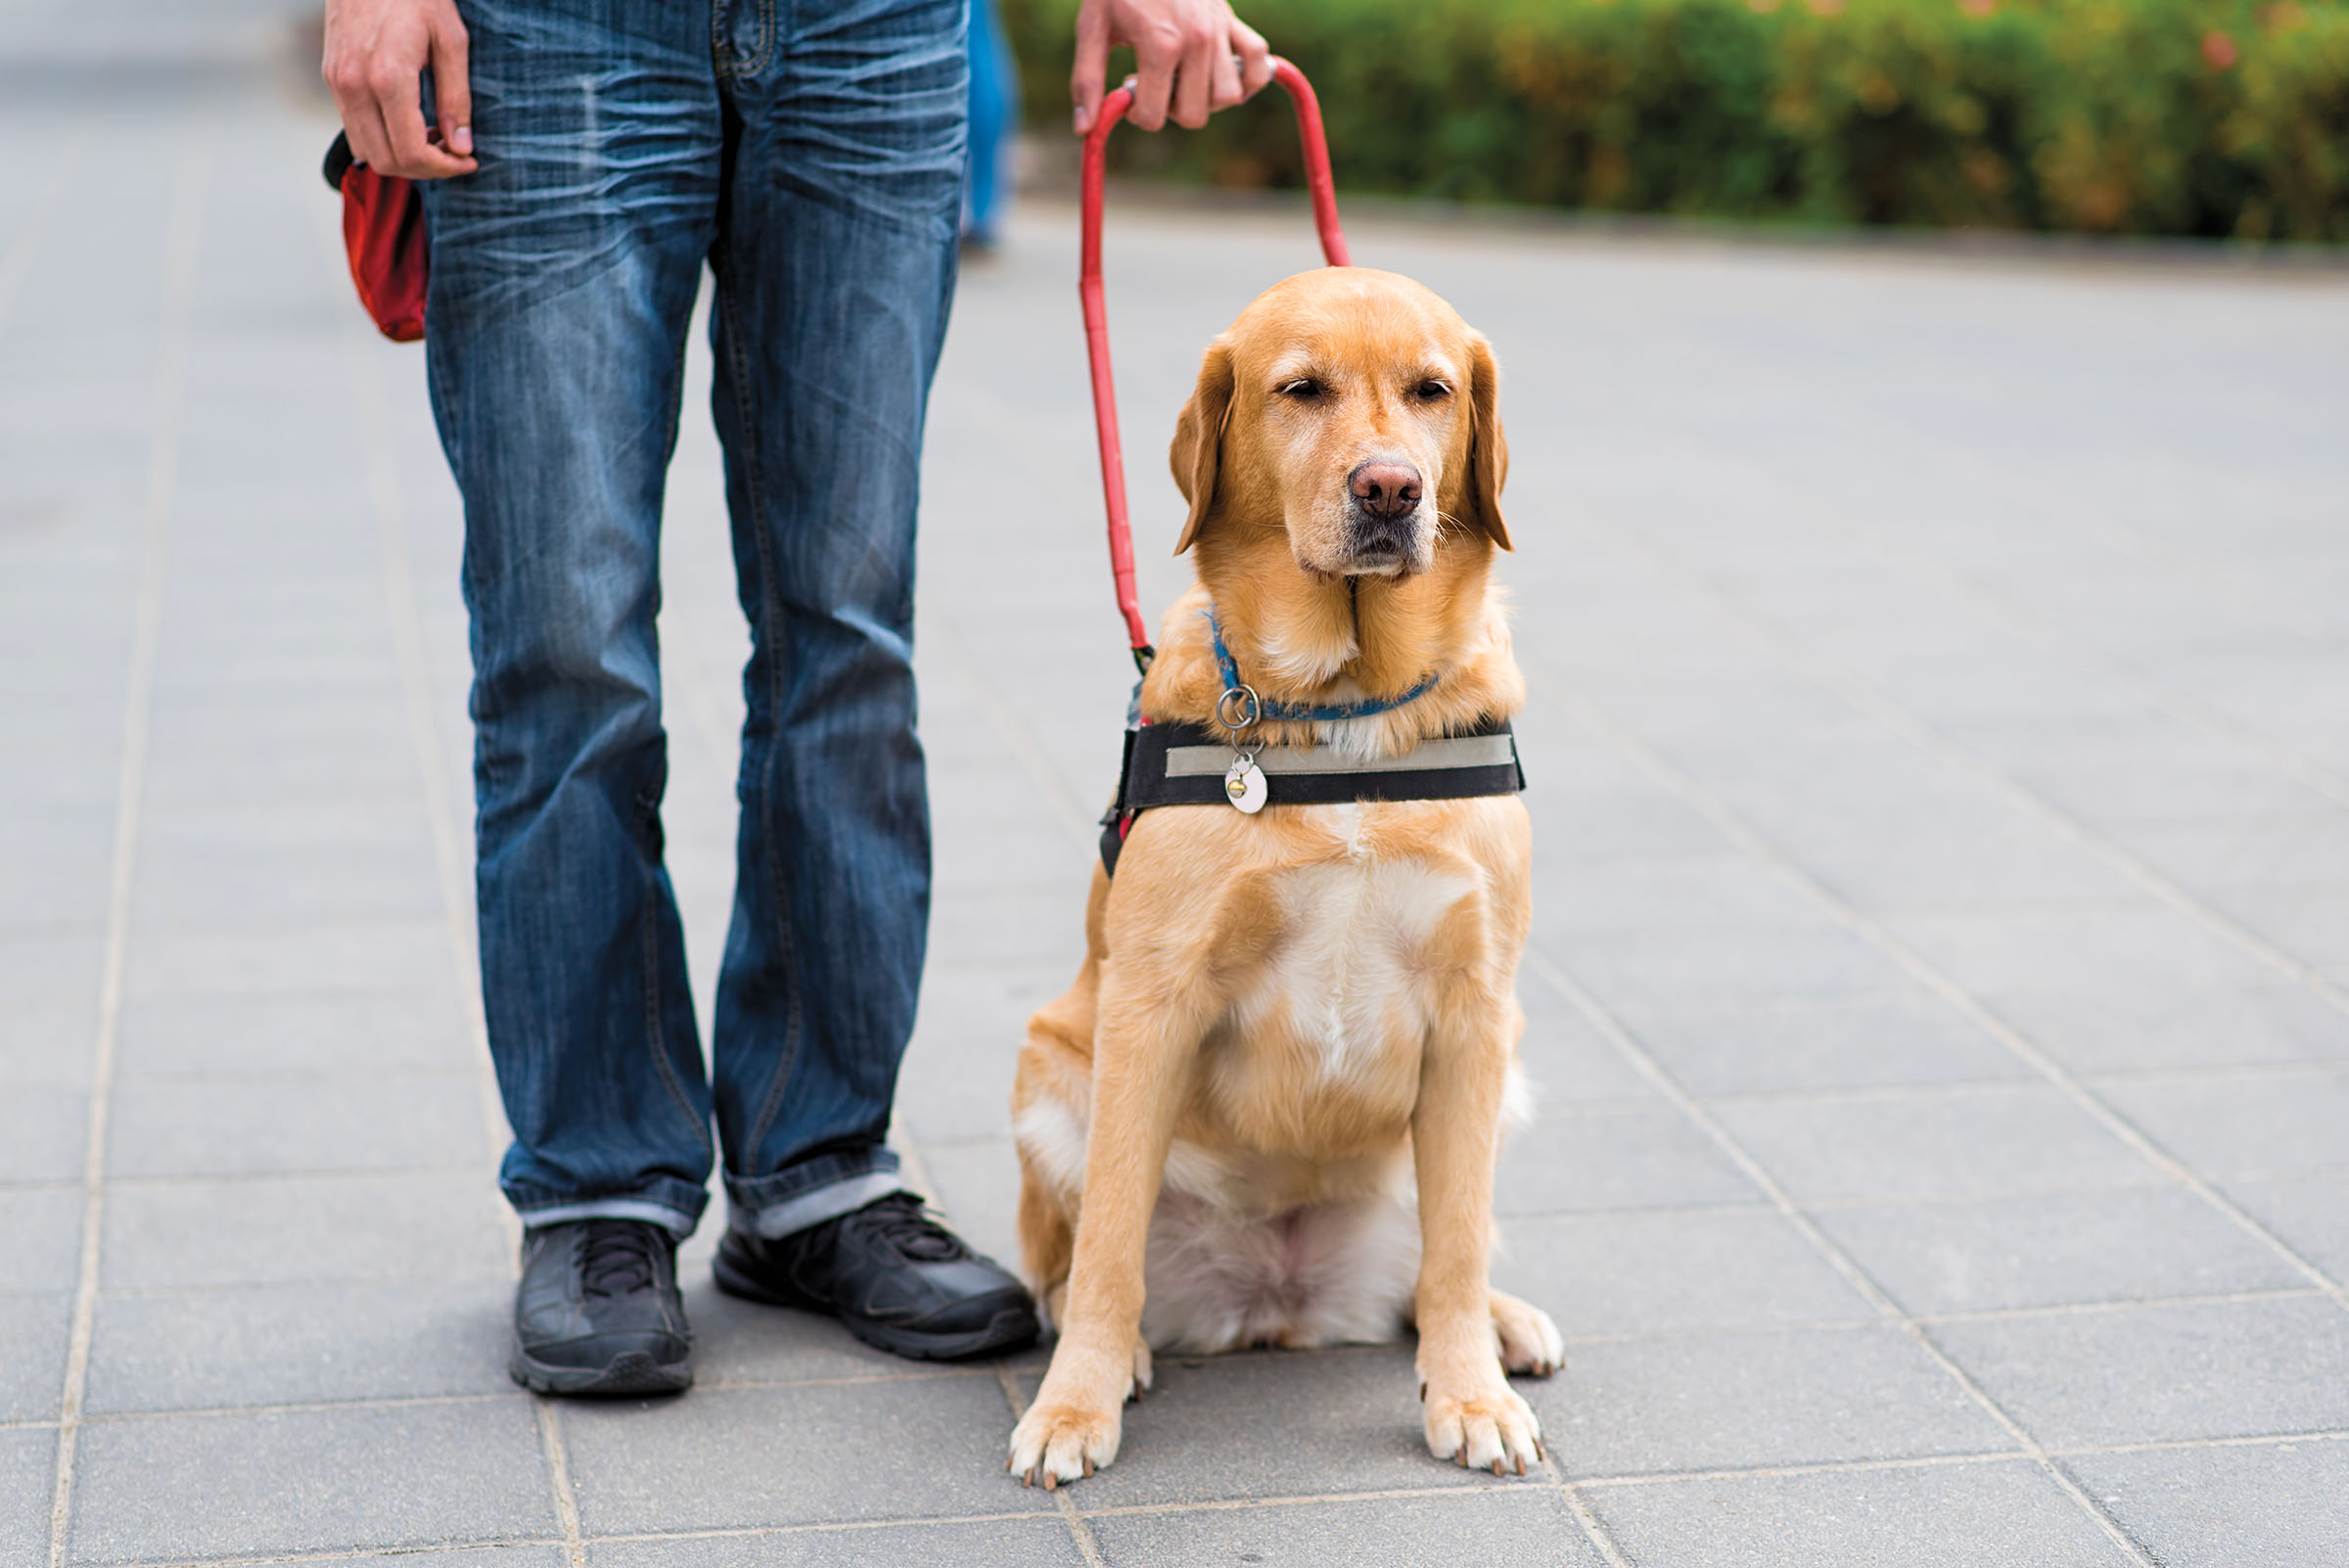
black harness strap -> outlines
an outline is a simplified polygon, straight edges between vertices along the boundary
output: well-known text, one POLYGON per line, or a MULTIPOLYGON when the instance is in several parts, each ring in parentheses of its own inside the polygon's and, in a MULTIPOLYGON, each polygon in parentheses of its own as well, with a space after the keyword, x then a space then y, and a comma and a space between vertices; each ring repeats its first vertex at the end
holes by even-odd
MULTIPOLYGON (((1524 778, 1509 721, 1493 718, 1460 735, 1430 739, 1405 756, 1361 761, 1347 760, 1327 747, 1267 746, 1254 756, 1266 777, 1267 806, 1383 801, 1400 802, 1512 795, 1524 790, 1524 778)), ((1118 797, 1103 820, 1100 852, 1105 870, 1113 875, 1126 834, 1139 810, 1169 806, 1214 805, 1231 808, 1223 780, 1237 751, 1226 733, 1201 724, 1142 724, 1127 729, 1118 797)))

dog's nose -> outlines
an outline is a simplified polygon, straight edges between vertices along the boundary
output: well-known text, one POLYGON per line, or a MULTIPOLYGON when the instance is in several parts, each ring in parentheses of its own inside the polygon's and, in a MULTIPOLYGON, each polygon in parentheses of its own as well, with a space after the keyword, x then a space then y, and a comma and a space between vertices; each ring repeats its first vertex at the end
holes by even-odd
POLYGON ((1390 520, 1402 517, 1416 507, 1422 495, 1422 480, 1419 471, 1410 463, 1374 461, 1360 465, 1350 476, 1350 491, 1359 506, 1373 517, 1390 520))

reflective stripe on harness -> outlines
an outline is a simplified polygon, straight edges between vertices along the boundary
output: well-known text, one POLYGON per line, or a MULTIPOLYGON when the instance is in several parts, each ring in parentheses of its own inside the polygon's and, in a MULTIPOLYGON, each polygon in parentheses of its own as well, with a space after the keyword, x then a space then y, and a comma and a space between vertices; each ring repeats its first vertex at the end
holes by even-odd
MULTIPOLYGON (((1269 806, 1384 801, 1399 802, 1512 795, 1524 790, 1524 778, 1509 721, 1496 718, 1459 735, 1430 739, 1403 756, 1360 760, 1322 746, 1266 746, 1253 759, 1266 776, 1269 806)), ((1230 808, 1223 779, 1236 752, 1227 734, 1202 724, 1139 724, 1127 730, 1118 798, 1102 820, 1100 851, 1105 870, 1113 875, 1125 837, 1138 811, 1159 807, 1215 805, 1230 808)))

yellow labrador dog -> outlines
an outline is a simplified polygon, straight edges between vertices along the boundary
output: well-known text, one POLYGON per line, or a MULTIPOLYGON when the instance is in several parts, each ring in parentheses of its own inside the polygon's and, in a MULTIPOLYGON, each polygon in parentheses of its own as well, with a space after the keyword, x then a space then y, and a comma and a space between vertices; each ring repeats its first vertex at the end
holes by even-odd
MULTIPOLYGON (((1018 1220, 1028 1275, 1060 1334, 1046 1378, 1010 1440, 1010 1468, 1046 1488, 1088 1475, 1119 1453, 1123 1405, 1151 1383, 1151 1351, 1385 1340, 1415 1319, 1426 1443, 1438 1457, 1518 1474, 1541 1455, 1539 1421, 1504 1374, 1553 1371, 1563 1345, 1548 1316, 1488 1285, 1496 1150, 1522 1095, 1514 979, 1529 920, 1530 827, 1514 793, 1474 798, 1149 809, 1133 819, 1112 876, 1095 870, 1086 916, 1088 954, 1073 987, 1031 1020, 1012 1097, 1023 1181, 1018 1220)), ((1208 350, 1170 455, 1190 513, 1177 550, 1195 547, 1199 584, 1174 606, 1139 699, 1145 722, 1210 724, 1228 686, 1215 639, 1269 714, 1285 704, 1379 710, 1332 719, 1262 720, 1250 739, 1375 761, 1509 717, 1525 695, 1490 561, 1509 541, 1499 504, 1506 463, 1491 347, 1439 297, 1405 278, 1362 268, 1326 268, 1288 279, 1261 296, 1208 350)))

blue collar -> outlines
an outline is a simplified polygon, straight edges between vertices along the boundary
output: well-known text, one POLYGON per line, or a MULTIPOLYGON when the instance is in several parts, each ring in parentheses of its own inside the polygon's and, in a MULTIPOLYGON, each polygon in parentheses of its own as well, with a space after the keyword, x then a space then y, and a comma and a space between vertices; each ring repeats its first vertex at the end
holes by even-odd
POLYGON ((1217 720, 1229 730, 1245 729, 1261 719, 1291 721, 1334 721, 1385 713, 1403 707, 1427 693, 1438 683, 1439 675, 1431 672, 1409 690, 1395 698, 1341 705, 1300 705, 1264 700, 1240 679, 1236 663, 1223 641, 1219 622, 1212 608, 1201 613, 1210 623, 1212 644, 1225 689, 1217 707, 1217 720), (1232 713, 1246 715, 1234 723, 1226 720, 1226 705, 1236 703, 1232 713))

